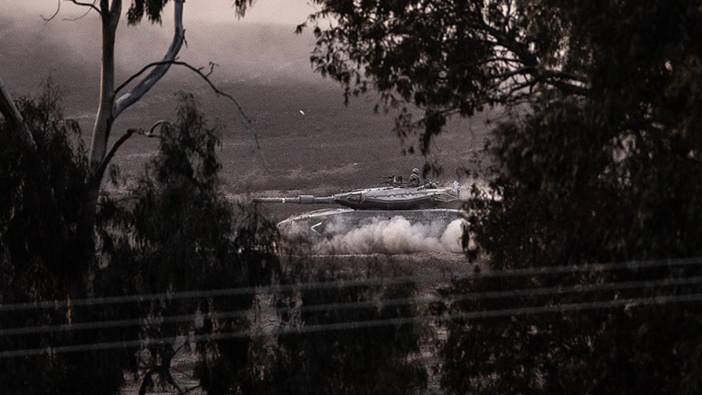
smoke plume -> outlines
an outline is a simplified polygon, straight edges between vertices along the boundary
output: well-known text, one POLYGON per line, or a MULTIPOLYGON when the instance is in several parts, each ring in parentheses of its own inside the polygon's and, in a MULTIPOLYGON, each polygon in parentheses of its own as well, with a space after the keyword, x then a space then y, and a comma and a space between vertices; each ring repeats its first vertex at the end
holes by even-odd
POLYGON ((383 218, 372 218, 359 224, 350 223, 343 220, 333 221, 326 225, 323 232, 326 237, 314 243, 314 250, 318 253, 347 254, 359 254, 378 253, 401 254, 420 252, 439 252, 462 253, 463 219, 453 219, 447 226, 447 221, 437 220, 427 223, 413 223, 403 216, 396 216, 389 219, 383 218))

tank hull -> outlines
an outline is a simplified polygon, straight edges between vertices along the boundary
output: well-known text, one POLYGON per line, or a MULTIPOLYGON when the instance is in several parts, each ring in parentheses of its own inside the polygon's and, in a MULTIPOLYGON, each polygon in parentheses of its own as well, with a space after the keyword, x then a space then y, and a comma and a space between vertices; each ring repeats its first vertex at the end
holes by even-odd
POLYGON ((367 198, 361 202, 346 201, 339 203, 356 210, 373 211, 414 211, 432 209, 459 209, 463 202, 458 200, 448 201, 437 201, 431 196, 423 196, 421 197, 404 199, 395 201, 383 199, 379 199, 367 198))

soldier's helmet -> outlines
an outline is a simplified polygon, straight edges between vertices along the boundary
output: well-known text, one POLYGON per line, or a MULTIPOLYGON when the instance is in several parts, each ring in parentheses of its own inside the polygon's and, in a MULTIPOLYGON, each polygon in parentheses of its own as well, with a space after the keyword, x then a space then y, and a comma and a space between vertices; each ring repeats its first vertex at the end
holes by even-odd
POLYGON ((414 174, 419 175, 420 173, 420 169, 416 168, 413 168, 411 173, 414 174))

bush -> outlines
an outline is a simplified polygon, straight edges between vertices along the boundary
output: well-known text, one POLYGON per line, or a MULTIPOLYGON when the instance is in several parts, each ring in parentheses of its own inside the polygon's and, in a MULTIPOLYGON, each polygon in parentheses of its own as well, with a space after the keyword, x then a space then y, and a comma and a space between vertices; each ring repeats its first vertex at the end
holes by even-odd
POLYGON ((417 308, 411 301, 417 292, 414 284, 403 284, 380 286, 345 286, 344 282, 394 275, 376 266, 369 267, 366 271, 342 269, 336 263, 317 260, 291 261, 281 281, 285 284, 335 282, 339 286, 328 288, 297 288, 293 286, 293 291, 282 294, 277 303, 280 312, 279 330, 283 333, 273 337, 274 344, 255 392, 279 394, 324 394, 329 393, 352 394, 407 394, 422 393, 426 390, 428 375, 420 351, 422 327, 420 322, 362 328, 354 328, 352 323, 376 320, 387 320, 416 317, 419 313, 417 308), (405 305, 387 305, 382 302, 390 299, 409 299, 405 305), (361 304, 351 309, 332 306, 354 303, 361 304), (315 310, 318 305, 332 305, 331 309, 315 310), (342 325, 334 330, 323 328, 335 324, 342 325))
MULTIPOLYGON (((702 211, 697 190, 702 180, 702 164, 688 155, 700 148, 692 135, 626 129, 610 119, 602 119, 599 105, 558 99, 534 107, 532 114, 498 127, 494 151, 500 167, 494 185, 502 199, 475 203, 478 214, 474 217, 470 228, 490 266, 503 269, 701 256, 702 211)), ((449 338, 443 349, 445 368, 442 384, 451 393, 575 392, 582 393, 638 393, 654 388, 661 393, 699 393, 697 357, 702 348, 698 305, 676 304, 663 307, 643 307, 628 309, 602 309, 550 315, 530 315, 469 321, 455 320, 449 326, 449 338)), ((689 267, 534 276, 506 279, 488 279, 456 282, 447 292, 453 294, 487 291, 582 285, 608 282, 693 277, 701 270, 689 267)), ((615 292, 573 293, 564 295, 516 297, 484 301, 465 301, 448 306, 451 313, 593 301, 673 295, 701 291, 696 285, 674 287, 655 287, 615 292)))
MULTIPOLYGON (((92 237, 81 228, 89 169, 77 124, 63 118, 60 108, 60 97, 55 86, 49 82, 40 98, 20 98, 18 105, 36 142, 36 150, 30 149, 18 137, 18 132, 0 120, 0 300, 2 305, 94 296, 88 276, 95 262, 87 252, 92 249, 92 237)), ((94 352, 76 354, 62 354, 54 356, 34 356, 0 359, 0 373, 3 390, 8 393, 41 393, 49 391, 56 393, 117 392, 122 382, 123 352, 94 352)), ((94 311, 57 307, 52 309, 41 309, 1 312, 0 325, 3 329, 65 324, 73 321, 102 320, 114 314, 110 309, 94 311)), ((3 351, 105 341, 113 331, 95 331, 90 333, 56 332, 45 334, 2 336, 0 342, 3 351)))

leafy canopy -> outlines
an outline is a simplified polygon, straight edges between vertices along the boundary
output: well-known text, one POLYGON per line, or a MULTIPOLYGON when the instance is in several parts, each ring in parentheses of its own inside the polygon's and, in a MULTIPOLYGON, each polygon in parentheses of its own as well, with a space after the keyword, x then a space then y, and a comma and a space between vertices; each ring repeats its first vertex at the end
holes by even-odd
POLYGON ((529 103, 546 92, 557 91, 562 95, 595 100, 602 105, 603 116, 628 116, 630 122, 652 127, 669 120, 669 112, 646 112, 650 109, 690 104, 683 95, 663 89, 665 84, 681 78, 692 68, 698 67, 699 59, 690 55, 689 51, 699 47, 700 23, 700 1, 616 1, 494 0, 362 0, 317 0, 318 10, 298 30, 312 24, 317 41, 311 60, 317 71, 336 80, 344 87, 347 96, 361 94, 372 88, 380 92, 382 105, 387 108, 400 108, 396 129, 403 137, 418 127, 422 130, 419 143, 423 154, 429 150, 431 138, 442 130, 451 115, 470 116, 489 107, 509 107, 529 103), (418 120, 413 116, 415 107, 424 113, 418 120))
MULTIPOLYGON (((153 23, 161 23, 163 10, 170 0, 132 0, 129 8, 127 12, 128 22, 131 24, 137 24, 146 16, 149 21, 153 23)), ((233 0, 233 6, 238 17, 243 17, 244 16, 249 6, 253 4, 255 0, 233 0)))

